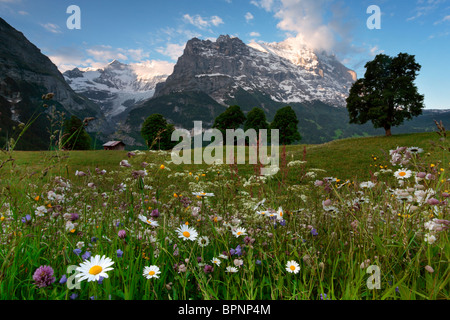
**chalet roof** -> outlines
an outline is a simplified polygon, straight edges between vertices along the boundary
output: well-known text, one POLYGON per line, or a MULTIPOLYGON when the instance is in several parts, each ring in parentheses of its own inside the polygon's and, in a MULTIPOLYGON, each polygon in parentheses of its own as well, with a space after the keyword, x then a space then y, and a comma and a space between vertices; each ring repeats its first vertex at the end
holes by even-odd
POLYGON ((125 145, 122 141, 110 141, 102 145, 105 147, 112 147, 116 146, 120 144, 124 144, 125 145))

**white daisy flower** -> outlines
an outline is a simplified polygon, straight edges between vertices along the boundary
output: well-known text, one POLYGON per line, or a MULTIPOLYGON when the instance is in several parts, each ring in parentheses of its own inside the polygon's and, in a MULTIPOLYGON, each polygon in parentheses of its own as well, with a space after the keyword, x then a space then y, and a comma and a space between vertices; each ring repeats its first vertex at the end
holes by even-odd
POLYGON ((276 212, 277 216, 277 220, 282 220, 283 218, 284 213, 282 208, 280 207, 279 206, 277 213, 276 212))
POLYGON ((365 182, 361 182, 360 185, 361 188, 372 188, 376 185, 373 182, 369 181, 365 182))
POLYGON ((266 199, 264 198, 263 200, 257 203, 253 209, 254 210, 256 210, 257 209, 265 203, 266 199))
POLYGON ((246 229, 241 227, 234 229, 232 232, 233 235, 237 237, 241 236, 242 235, 246 235, 246 229))
POLYGON ((40 206, 36 208, 35 213, 36 216, 44 216, 45 213, 47 213, 47 208, 46 210, 45 206, 40 206))
POLYGON ((299 264, 295 261, 291 260, 293 261, 288 261, 286 265, 286 269, 288 272, 297 274, 299 272, 300 268, 299 264))
POLYGON ((436 241, 436 237, 434 235, 430 234, 426 234, 424 238, 424 241, 431 245, 432 244, 436 241))
POLYGON ((198 236, 198 232, 194 229, 186 225, 181 225, 180 227, 175 230, 178 232, 178 237, 181 238, 186 241, 187 240, 195 241, 196 240, 198 236))
POLYGON ((226 272, 234 273, 238 272, 238 269, 235 267, 228 266, 226 269, 226 272))
POLYGON ((398 179, 407 179, 411 177, 412 175, 412 174, 411 170, 409 170, 401 168, 402 169, 397 170, 394 174, 394 176, 398 179))
POLYGON ((203 236, 198 239, 198 244, 200 247, 204 247, 208 246, 210 242, 208 237, 207 236, 203 236))
POLYGON ((220 265, 221 261, 221 260, 215 257, 211 260, 212 263, 218 266, 220 265))
POLYGON ((158 227, 159 225, 157 221, 147 219, 147 217, 142 215, 139 215, 138 217, 141 221, 154 227, 158 227))
POLYGON ((264 216, 268 215, 269 211, 256 211, 257 214, 264 216))
POLYGON ((93 281, 98 281, 101 277, 108 278, 107 271, 114 270, 110 266, 115 263, 109 258, 104 256, 104 254, 101 258, 99 254, 94 257, 92 256, 90 260, 86 260, 80 264, 81 265, 75 269, 81 273, 74 276, 77 278, 79 278, 78 281, 88 280, 88 282, 93 281))
POLYGON ((196 196, 200 198, 206 197, 210 197, 215 196, 214 193, 210 193, 198 192, 195 192, 191 193, 195 196, 196 196))
POLYGON ((411 147, 407 148, 407 152, 408 151, 411 153, 415 154, 422 153, 424 150, 422 148, 416 147, 411 147))
POLYGON ((148 279, 155 278, 159 278, 158 274, 159 275, 161 273, 159 267, 152 265, 153 266, 145 267, 144 268, 143 273, 144 274, 142 275, 148 279))
POLYGON ((223 254, 221 254, 220 253, 219 258, 224 259, 228 259, 228 256, 223 254))

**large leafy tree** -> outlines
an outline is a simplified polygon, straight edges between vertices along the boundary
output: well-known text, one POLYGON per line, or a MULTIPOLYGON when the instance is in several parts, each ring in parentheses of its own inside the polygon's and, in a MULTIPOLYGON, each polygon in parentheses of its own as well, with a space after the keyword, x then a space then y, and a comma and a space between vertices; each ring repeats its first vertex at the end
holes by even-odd
POLYGON ((176 142, 171 141, 172 133, 175 129, 174 125, 168 123, 166 119, 160 114, 152 114, 145 120, 142 126, 141 131, 141 135, 146 141, 149 149, 156 150, 168 150, 174 147, 176 142))
POLYGON ((270 129, 279 129, 279 142, 284 145, 292 144, 297 141, 301 140, 301 137, 297 127, 299 122, 295 113, 291 106, 287 106, 279 109, 276 113, 273 121, 270 125, 270 129))
POLYGON ((87 150, 91 149, 91 138, 85 130, 85 123, 75 116, 71 116, 71 118, 64 121, 64 127, 62 140, 62 144, 63 148, 70 150, 87 150))
MULTIPOLYGON (((254 129, 255 130, 257 135, 257 139, 259 139, 259 131, 263 129, 268 129, 269 125, 266 119, 266 116, 264 112, 261 108, 255 107, 247 114, 247 118, 244 124, 244 131, 246 131, 250 129, 254 129)), ((247 144, 251 143, 248 138, 246 140, 247 144)))
POLYGON ((238 105, 234 105, 229 107, 221 114, 216 118, 213 127, 221 131, 224 137, 227 129, 233 129, 235 130, 245 123, 246 117, 238 105))
POLYGON ((424 107, 424 96, 419 94, 416 86, 414 82, 421 67, 415 60, 415 56, 404 53, 399 53, 395 58, 384 54, 377 55, 374 60, 365 64, 366 72, 364 77, 356 81, 350 90, 349 96, 347 99, 347 108, 349 113, 350 123, 361 124, 371 121, 375 128, 384 128, 387 136, 391 136, 391 128, 402 124, 405 120, 409 120, 421 114, 424 107))
POLYGON ((255 107, 247 114, 247 118, 244 124, 244 130, 246 131, 249 129, 254 129, 258 131, 262 129, 268 129, 269 127, 268 122, 267 124, 266 116, 264 112, 261 108, 255 107))

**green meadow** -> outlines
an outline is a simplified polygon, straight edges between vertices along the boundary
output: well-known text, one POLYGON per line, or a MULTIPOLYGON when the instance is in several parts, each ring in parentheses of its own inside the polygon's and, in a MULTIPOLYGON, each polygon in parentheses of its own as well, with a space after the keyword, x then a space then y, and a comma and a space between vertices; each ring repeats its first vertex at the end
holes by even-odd
POLYGON ((0 299, 9 300, 89 300, 176 300, 183 299, 206 300, 381 300, 432 300, 449 299, 449 273, 450 246, 448 237, 449 217, 449 146, 444 132, 337 140, 321 145, 293 145, 280 148, 280 167, 274 176, 259 176, 260 165, 192 164, 173 165, 169 151, 81 151, 3 152, 0 156, 0 299))

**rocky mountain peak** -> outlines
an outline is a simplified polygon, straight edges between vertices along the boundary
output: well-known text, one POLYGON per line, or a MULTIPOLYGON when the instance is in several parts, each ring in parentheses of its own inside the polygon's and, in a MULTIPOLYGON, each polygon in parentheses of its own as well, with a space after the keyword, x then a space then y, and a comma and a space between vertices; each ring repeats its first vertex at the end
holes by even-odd
POLYGON ((226 104, 227 100, 234 98, 234 93, 241 89, 250 92, 258 92, 268 96, 273 100, 279 102, 301 102, 317 100, 336 106, 344 106, 347 95, 352 84, 356 79, 356 74, 351 70, 347 68, 334 57, 321 53, 316 53, 296 38, 291 38, 279 43, 252 43, 247 45, 238 38, 227 35, 220 35, 215 42, 209 40, 191 39, 187 44, 183 55, 179 58, 172 75, 167 78, 166 82, 158 85, 155 92, 155 97, 159 97, 170 93, 188 91, 201 91, 208 94, 219 103, 226 104))

